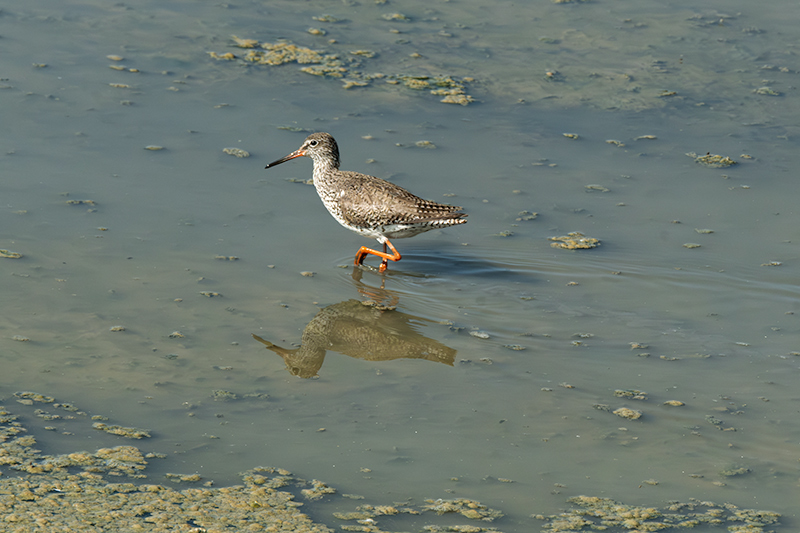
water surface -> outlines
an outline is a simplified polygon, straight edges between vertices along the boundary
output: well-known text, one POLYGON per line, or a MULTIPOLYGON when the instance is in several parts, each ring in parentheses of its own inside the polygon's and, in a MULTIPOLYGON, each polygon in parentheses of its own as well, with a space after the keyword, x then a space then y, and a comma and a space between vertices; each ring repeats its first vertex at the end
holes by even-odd
MULTIPOLYGON (((755 8, 747 3, 530 4, 459 2, 388 4, 345 2, 59 4, 37 1, 1 11, 0 34, 4 53, 0 247, 25 256, 2 260, 4 304, 0 322, 3 397, 9 405, 16 390, 37 390, 126 426, 150 428, 154 437, 139 446, 169 454, 151 472, 196 472, 220 485, 238 482, 238 473, 261 464, 276 465, 365 497, 372 504, 431 498, 471 497, 508 514, 495 526, 504 531, 528 531, 541 525, 530 514, 555 514, 571 495, 589 494, 648 507, 695 498, 781 512, 784 527, 796 526, 798 326, 797 249, 797 16, 785 1, 755 8), (308 184, 312 162, 302 159, 265 171, 263 165, 298 148, 308 131, 328 131, 339 141, 343 167, 389 179, 426 198, 465 206, 470 223, 395 243, 404 257, 385 274, 352 268, 352 257, 365 240, 337 226, 308 184), (351 50, 373 50, 375 58, 360 56, 352 74, 472 77, 465 89, 477 102, 466 106, 442 104, 438 96, 380 82, 345 90, 340 80, 302 74, 296 64, 268 67, 213 59, 207 52, 243 54, 230 35, 266 42, 282 40, 350 58, 351 50), (317 340, 338 335, 310 380, 292 376, 283 359, 252 338, 252 333, 289 351, 301 344, 305 332, 317 340), (450 361, 348 357, 347 345, 391 338, 395 327, 397 340, 455 354, 450 361), (371 330, 381 310, 322 324, 317 314, 341 312, 353 298, 397 306, 396 317, 371 330), (602 242, 595 250, 552 249, 547 238, 577 231, 602 242), (738 165, 708 169, 686 153, 729 155, 738 165), (622 406, 642 411, 642 419, 627 420, 611 413, 622 406), (617 389, 647 392, 643 401, 613 395, 617 389), (227 146, 248 150, 250 158, 236 158, 222 152, 227 146), (399 9, 409 20, 384 20, 399 9), (340 22, 317 21, 327 13, 340 22)), ((46 454, 117 445, 121 439, 95 432, 60 435, 31 417, 30 430, 46 454)), ((329 509, 350 510, 358 503, 337 499, 307 511, 333 527, 329 509)))

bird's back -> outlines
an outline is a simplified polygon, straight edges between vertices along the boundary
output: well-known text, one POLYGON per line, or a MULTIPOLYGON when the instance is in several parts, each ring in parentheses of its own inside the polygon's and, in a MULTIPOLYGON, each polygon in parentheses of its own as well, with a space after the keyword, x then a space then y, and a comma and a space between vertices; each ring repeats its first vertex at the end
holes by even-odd
POLYGON ((371 229, 398 225, 416 227, 420 230, 415 233, 436 227, 444 227, 466 222, 466 214, 461 212, 461 207, 437 203, 420 198, 397 185, 377 177, 350 171, 342 171, 336 170, 319 179, 315 174, 314 183, 321 198, 326 207, 339 222, 352 229, 360 228, 371 229))

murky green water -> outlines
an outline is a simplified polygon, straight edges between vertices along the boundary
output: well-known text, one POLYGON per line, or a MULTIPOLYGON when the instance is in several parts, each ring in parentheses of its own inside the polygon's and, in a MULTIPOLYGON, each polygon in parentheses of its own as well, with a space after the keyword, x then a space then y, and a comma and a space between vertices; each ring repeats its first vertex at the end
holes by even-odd
MULTIPOLYGON (((149 466, 151 482, 160 483, 164 472, 195 473, 220 485, 238 482, 238 473, 262 464, 282 467, 376 503, 472 497, 508 515, 492 525, 503 531, 531 531, 541 526, 530 514, 554 514, 582 493, 650 507, 692 498, 780 512, 787 531, 797 526, 798 458, 798 270, 797 149, 798 14, 787 1, 756 7, 748 3, 496 3, 462 2, 406 3, 340 2, 61 4, 34 1, 0 11, 2 129, 0 133, 0 248, 23 254, 21 259, 0 258, 3 299, 0 332, 3 401, 13 407, 15 390, 34 390, 110 418, 111 423, 150 429, 154 437, 136 445, 169 455, 149 466), (369 242, 337 226, 308 184, 312 164, 304 158, 266 171, 263 165, 294 150, 314 130, 331 132, 342 150, 342 168, 383 176, 429 199, 465 206, 470 223, 395 243, 404 257, 384 275, 351 267, 356 249, 369 242), (207 52, 244 54, 230 36, 273 43, 280 39, 345 58, 346 80, 370 80, 368 86, 343 90, 342 80, 305 75, 293 64, 271 67, 214 59, 207 52), (439 104, 441 97, 384 82, 383 76, 453 76, 477 102, 467 106, 439 104), (577 231, 602 242, 593 250, 555 250, 547 239, 577 231), (687 158, 687 153, 729 155, 738 165, 711 169, 687 158), (351 305, 355 298, 397 306, 396 313, 351 305), (620 406, 642 411, 638 421, 613 415, 620 406), (614 390, 645 390, 646 400, 615 396, 614 390), (283 349, 287 362, 253 338, 252 333, 283 349), (249 151, 249 159, 222 153, 229 146, 249 151), (318 379, 299 379, 301 367, 318 379), (328 13, 339 22, 314 20, 328 13)), ((22 416, 45 454, 128 443, 90 429, 49 432, 30 410, 22 416)), ((315 519, 338 528, 330 513, 363 504, 338 497, 303 508, 315 519)))

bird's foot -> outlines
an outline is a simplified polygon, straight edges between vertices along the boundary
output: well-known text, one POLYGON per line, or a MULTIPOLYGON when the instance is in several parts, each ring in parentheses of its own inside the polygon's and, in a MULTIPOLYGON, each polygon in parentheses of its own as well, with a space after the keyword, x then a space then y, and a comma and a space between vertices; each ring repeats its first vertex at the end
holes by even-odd
POLYGON ((384 244, 384 249, 387 245, 392 250, 392 254, 375 250, 362 246, 357 253, 354 260, 354 265, 361 265, 368 254, 379 256, 383 259, 379 268, 379 272, 384 272, 388 266, 388 260, 397 261, 401 260, 401 256, 397 251, 393 245, 387 240, 384 244))

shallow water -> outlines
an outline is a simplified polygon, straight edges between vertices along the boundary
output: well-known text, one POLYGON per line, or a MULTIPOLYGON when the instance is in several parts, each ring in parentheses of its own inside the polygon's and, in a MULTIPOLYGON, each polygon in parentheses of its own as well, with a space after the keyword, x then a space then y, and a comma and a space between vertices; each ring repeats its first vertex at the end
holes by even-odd
MULTIPOLYGON (((138 445, 170 455, 150 468, 155 483, 162 472, 196 472, 218 484, 237 483, 238 473, 261 464, 277 465, 378 503, 468 496, 508 513, 496 526, 503 531, 527 531, 541 524, 527 515, 559 512, 570 495, 590 494, 648 507, 693 498, 781 512, 785 528, 797 527, 798 392, 797 184, 797 20, 786 2, 765 6, 639 3, 625 8, 597 3, 482 6, 475 2, 380 5, 333 2, 205 5, 177 2, 53 6, 36 1, 1 12, 0 41, 7 51, 1 91, 3 128, 0 134, 0 247, 25 256, 1 260, 5 312, 0 317, 0 353, 7 369, 0 381, 7 404, 16 390, 36 390, 128 426, 150 428, 154 437, 138 445), (342 229, 328 216, 310 185, 311 163, 303 158, 265 171, 263 165, 296 149, 307 133, 284 128, 328 131, 338 139, 344 168, 378 175, 431 199, 464 206, 470 223, 395 243, 404 257, 384 275, 350 266, 357 247, 369 242, 342 229), (233 51, 231 35, 268 42, 280 39, 345 55, 356 48, 377 51, 363 71, 474 77, 466 90, 478 103, 446 106, 427 93, 379 83, 343 91, 339 80, 308 76, 292 65, 268 67, 214 60, 206 53, 233 51), (305 328, 320 311, 353 299, 396 305, 398 318, 382 319, 378 310, 334 323, 335 345, 313 363, 319 379, 301 380, 250 334, 289 350, 298 347, 304 333, 324 342, 325 327, 305 328), (391 339, 455 350, 454 362, 348 357, 347 339, 372 338, 378 351, 391 339), (553 249, 548 238, 576 231, 602 241, 594 250, 553 249), (685 155, 690 152, 729 155, 738 165, 709 169, 685 155), (640 420, 621 419, 611 412, 621 406, 643 411, 640 420), (647 391, 646 401, 615 397, 616 389, 647 391), (240 159, 222 153, 227 146, 246 149, 252 157, 240 159), (380 17, 400 9, 411 20, 391 23, 380 17), (333 24, 311 19, 326 12, 343 20, 333 24), (741 466, 750 472, 731 477, 720 473, 741 466), (138 73, 110 70, 109 63, 139 69, 138 73), (309 26, 328 30, 324 38, 306 33, 309 26), (539 213, 535 220, 517 220, 523 211, 539 213), (752 93, 768 85, 779 97, 752 93), (97 204, 67 205, 67 200, 92 200, 97 204), (224 402, 220 390, 238 395, 224 402)), ((66 435, 35 429, 30 429, 46 454, 114 445, 119 438, 90 431, 66 435)), ((358 502, 337 499, 304 507, 314 518, 334 526, 329 510, 351 510, 358 502)))

